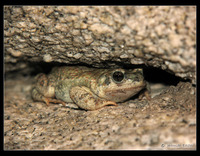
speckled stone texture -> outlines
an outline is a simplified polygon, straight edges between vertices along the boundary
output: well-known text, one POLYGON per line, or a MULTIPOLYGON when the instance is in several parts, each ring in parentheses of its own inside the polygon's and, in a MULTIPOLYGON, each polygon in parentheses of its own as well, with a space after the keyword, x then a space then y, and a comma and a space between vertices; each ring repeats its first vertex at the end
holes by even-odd
POLYGON ((4 6, 4 27, 5 71, 12 71, 16 69, 22 69, 27 67, 27 62, 55 62, 71 64, 84 63, 97 67, 113 67, 118 65, 118 63, 131 64, 143 64, 165 70, 185 79, 190 79, 195 85, 196 81, 196 6, 49 6, 4 6))

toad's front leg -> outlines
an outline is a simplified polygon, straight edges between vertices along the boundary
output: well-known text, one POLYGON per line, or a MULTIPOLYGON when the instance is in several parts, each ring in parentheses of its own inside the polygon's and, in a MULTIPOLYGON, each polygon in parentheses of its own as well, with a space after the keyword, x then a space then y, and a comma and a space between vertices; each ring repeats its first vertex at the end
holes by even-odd
POLYGON ((139 99, 140 101, 143 97, 147 97, 145 98, 149 101, 151 101, 151 90, 150 86, 148 82, 146 82, 146 88, 143 88, 145 89, 141 92, 143 93, 139 95, 139 99))
POLYGON ((71 87, 70 94, 70 98, 81 108, 87 110, 95 110, 103 107, 104 106, 109 105, 113 105, 117 106, 117 104, 116 103, 112 101, 108 101, 104 99, 102 99, 97 96, 91 91, 90 90, 90 89, 84 86, 77 86, 72 88, 71 87))

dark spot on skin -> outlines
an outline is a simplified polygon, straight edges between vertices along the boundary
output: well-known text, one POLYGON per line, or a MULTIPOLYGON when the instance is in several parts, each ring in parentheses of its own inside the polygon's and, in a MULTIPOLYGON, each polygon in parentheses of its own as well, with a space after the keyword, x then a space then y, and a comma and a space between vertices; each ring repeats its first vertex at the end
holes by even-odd
POLYGON ((89 97, 89 101, 90 100, 94 99, 93 100, 96 98, 92 97, 89 97))
POLYGON ((111 84, 110 83, 110 79, 107 77, 104 83, 107 85, 111 84))
POLYGON ((118 87, 122 86, 122 84, 117 84, 118 87))
POLYGON ((137 75, 134 79, 134 81, 135 81, 139 82, 140 80, 138 76, 137 75))
POLYGON ((90 93, 84 93, 86 94, 82 94, 79 99, 82 100, 82 99, 87 97, 89 94, 90 93))
POLYGON ((99 105, 99 100, 94 99, 94 101, 95 105, 99 105))
POLYGON ((43 79, 40 83, 41 87, 42 86, 44 85, 44 81, 43 79))
MULTIPOLYGON (((125 91, 121 89, 117 89, 119 90, 115 90, 114 93, 116 94, 117 93, 121 93, 126 94, 126 91, 125 91)), ((107 94, 110 94, 108 95, 114 96, 113 92, 111 92, 107 94)))
POLYGON ((57 84, 57 88, 59 91, 62 87, 62 85, 60 83, 58 86, 57 84))

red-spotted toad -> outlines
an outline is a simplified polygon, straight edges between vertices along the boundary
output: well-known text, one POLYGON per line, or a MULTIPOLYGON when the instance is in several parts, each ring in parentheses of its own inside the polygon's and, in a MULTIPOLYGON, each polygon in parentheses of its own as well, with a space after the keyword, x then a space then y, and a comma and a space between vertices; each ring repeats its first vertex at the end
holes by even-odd
POLYGON ((49 102, 58 103, 65 105, 65 102, 73 102, 81 108, 87 110, 95 110, 107 105, 117 105, 116 102, 122 102, 128 99, 146 87, 146 82, 144 81, 142 69, 131 69, 127 70, 123 69, 101 69, 89 68, 81 66, 64 66, 62 67, 54 67, 51 72, 47 75, 40 73, 36 78, 36 83, 32 91, 32 96, 35 101, 42 101, 49 105, 49 102))

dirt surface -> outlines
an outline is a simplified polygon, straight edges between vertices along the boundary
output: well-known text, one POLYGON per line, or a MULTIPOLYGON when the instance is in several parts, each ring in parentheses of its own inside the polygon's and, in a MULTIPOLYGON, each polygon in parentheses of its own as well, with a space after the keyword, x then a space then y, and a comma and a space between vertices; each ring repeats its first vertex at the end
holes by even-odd
POLYGON ((157 91, 151 101, 146 101, 146 99, 139 101, 137 97, 124 103, 122 103, 117 106, 107 106, 101 109, 93 111, 87 111, 79 109, 72 104, 65 106, 57 104, 52 104, 48 107, 44 103, 32 101, 30 92, 33 79, 32 77, 22 77, 18 78, 5 80, 4 91, 4 150, 54 150, 85 150, 130 149, 134 150, 137 149, 180 150, 196 150, 196 88, 187 82, 181 82, 176 86, 168 86, 163 89, 160 84, 152 86, 153 93, 155 89, 157 91), (160 89, 158 94, 159 87, 160 89))

